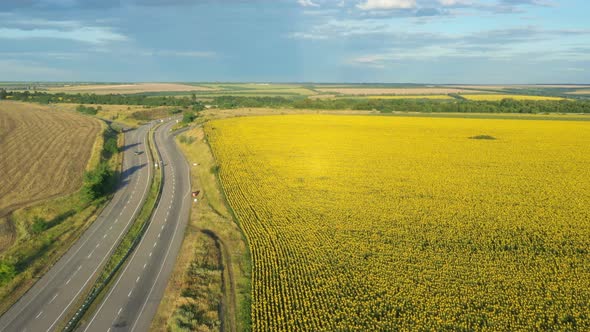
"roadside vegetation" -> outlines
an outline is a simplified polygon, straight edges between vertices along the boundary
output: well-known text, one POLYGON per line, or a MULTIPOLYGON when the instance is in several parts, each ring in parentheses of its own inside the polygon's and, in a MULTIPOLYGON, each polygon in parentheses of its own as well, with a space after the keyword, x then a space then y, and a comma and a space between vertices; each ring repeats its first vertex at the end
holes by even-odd
MULTIPOLYGON (((14 238, 9 245, 4 247, 0 255, 0 311, 3 312, 33 285, 34 281, 48 270, 70 247, 96 217, 115 186, 119 171, 120 160, 119 147, 122 143, 121 138, 117 132, 100 121, 63 111, 58 112, 42 108, 41 112, 47 119, 39 117, 38 129, 18 126, 28 134, 30 139, 22 139, 18 129, 10 134, 23 145, 20 149, 8 148, 4 151, 15 153, 26 150, 28 164, 18 169, 26 173, 14 177, 18 180, 31 178, 29 185, 15 185, 10 191, 12 195, 18 194, 30 200, 21 203, 26 206, 12 210, 5 218, 14 231, 14 238), (56 127, 57 133, 50 132, 54 121, 58 123, 56 127), (72 117, 76 122, 68 124, 68 120, 61 117, 72 117), (54 194, 49 194, 46 190, 57 190, 54 194), (71 157, 60 153, 73 153, 71 157), (41 175, 40 180, 34 180, 37 175, 41 175), (22 192, 30 189, 34 192, 22 192), (53 185, 51 181, 59 181, 53 185)), ((38 107, 31 104, 20 104, 21 109, 17 114, 23 114, 38 107)), ((4 163, 16 160, 16 156, 9 153, 4 163)), ((35 124, 36 116, 29 114, 26 120, 35 124)), ((9 176, 14 169, 9 167, 9 171, 2 171, 3 176, 9 176)), ((3 183, 11 183, 12 178, 2 178, 3 183)), ((2 140, 2 144, 11 144, 9 140, 2 140)), ((2 108, 7 104, 0 104, 0 117, 2 108)))
POLYGON ((233 215, 227 204, 217 178, 217 168, 201 127, 195 127, 177 136, 180 147, 191 167, 191 183, 194 191, 200 191, 196 202, 192 202, 191 219, 173 272, 157 314, 152 323, 152 331, 181 331, 192 330, 215 331, 221 329, 225 331, 248 331, 250 327, 250 269, 248 248, 239 226, 234 222, 233 215), (215 259, 221 260, 214 264, 215 259))

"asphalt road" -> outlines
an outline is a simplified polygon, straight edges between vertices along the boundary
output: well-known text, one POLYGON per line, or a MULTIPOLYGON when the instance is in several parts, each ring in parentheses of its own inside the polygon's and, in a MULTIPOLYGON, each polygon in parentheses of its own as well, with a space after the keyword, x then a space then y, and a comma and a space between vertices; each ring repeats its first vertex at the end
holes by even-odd
POLYGON ((188 220, 191 201, 190 188, 189 167, 185 159, 177 147, 173 137, 169 132, 175 121, 164 124, 157 129, 155 142, 164 164, 163 189, 160 201, 151 220, 150 224, 140 243, 114 282, 113 286, 85 325, 80 328, 81 331, 148 331, 149 327, 164 293, 168 278, 172 272, 177 254, 181 247, 183 236, 188 220))
POLYGON ((125 142, 122 181, 114 196, 97 219, 71 248, 44 276, 39 279, 31 289, 0 318, 0 331, 24 332, 29 331, 53 331, 75 303, 85 287, 92 284, 98 272, 120 240, 133 219, 139 211, 143 201, 146 197, 150 178, 152 174, 151 165, 146 149, 148 125, 125 133, 125 142), (134 155, 136 150, 145 152, 139 155, 134 155))

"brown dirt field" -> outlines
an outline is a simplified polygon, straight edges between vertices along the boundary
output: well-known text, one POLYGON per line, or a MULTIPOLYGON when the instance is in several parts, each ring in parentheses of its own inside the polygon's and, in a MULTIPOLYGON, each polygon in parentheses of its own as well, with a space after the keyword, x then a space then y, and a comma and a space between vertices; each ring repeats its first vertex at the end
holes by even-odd
POLYGON ((387 94, 404 95, 427 95, 438 94, 461 93, 485 93, 487 92, 452 88, 439 88, 436 87, 432 88, 318 88, 317 91, 349 95, 383 95, 387 94))
POLYGON ((169 92, 214 91, 217 89, 206 87, 172 83, 139 83, 137 84, 128 84, 106 85, 97 84, 95 85, 76 85, 63 87, 49 88, 49 92, 80 93, 111 94, 129 94, 149 92, 169 92))
POLYGON ((30 205, 35 202, 67 194, 75 191, 81 186, 83 173, 92 154, 94 143, 101 130, 101 123, 97 120, 75 113, 55 111, 41 105, 4 101, 0 105, 0 151, 2 151, 0 161, 0 218, 19 208, 30 205))
POLYGON ((573 92, 569 92, 566 94, 575 95, 589 95, 590 93, 590 89, 582 89, 584 90, 578 90, 573 92))

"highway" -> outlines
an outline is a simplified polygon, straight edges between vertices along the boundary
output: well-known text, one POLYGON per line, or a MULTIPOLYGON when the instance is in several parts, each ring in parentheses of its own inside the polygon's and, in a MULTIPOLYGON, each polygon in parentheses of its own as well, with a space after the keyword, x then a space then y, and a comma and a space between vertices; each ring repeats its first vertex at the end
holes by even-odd
POLYGON ((148 191, 149 180, 153 173, 152 164, 148 156, 146 142, 149 126, 143 126, 137 129, 126 132, 121 182, 111 201, 107 205, 97 219, 70 249, 50 270, 35 283, 31 289, 0 318, 0 331, 26 332, 31 331, 53 331, 71 310, 86 287, 92 285, 100 269, 112 252, 139 211, 148 191), (145 152, 137 155, 133 152, 137 150, 145 152))
POLYGON ((156 312, 163 295, 169 277, 172 272, 177 254, 181 247, 184 231, 188 222, 191 201, 189 167, 184 157, 178 149, 169 128, 176 122, 172 121, 164 124, 157 129, 155 135, 155 143, 163 162, 163 189, 161 198, 152 218, 149 226, 140 243, 118 276, 95 312, 90 315, 85 325, 80 327, 79 331, 147 331, 156 312))

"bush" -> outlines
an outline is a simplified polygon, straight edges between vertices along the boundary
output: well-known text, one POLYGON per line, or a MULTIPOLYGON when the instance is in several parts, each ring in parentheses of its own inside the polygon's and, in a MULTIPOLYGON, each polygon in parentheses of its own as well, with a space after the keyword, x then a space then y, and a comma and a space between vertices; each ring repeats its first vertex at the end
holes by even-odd
POLYGON ((34 217, 31 229, 31 232, 36 235, 41 233, 47 229, 49 227, 48 226, 47 222, 43 219, 39 217, 34 217))
POLYGON ((76 108, 76 112, 77 111, 84 114, 92 115, 96 115, 98 112, 98 110, 96 108, 84 106, 85 105, 80 105, 76 108))
POLYGON ((0 285, 3 285, 10 281, 16 275, 16 271, 15 267, 11 264, 7 262, 3 261, 0 261, 0 285))
POLYGON ((111 137, 107 139, 104 145, 104 151, 109 154, 112 155, 113 155, 119 152, 119 148, 118 146, 117 139, 113 137, 111 137))
POLYGON ((185 112, 183 115, 183 117, 182 122, 186 124, 193 122, 196 118, 196 114, 192 112, 185 112))
POLYGON ((84 184, 82 190, 82 195, 85 200, 89 202, 93 201, 97 199, 106 196, 110 192, 111 188, 111 179, 114 174, 106 162, 101 162, 96 169, 85 173, 84 178, 84 184))

